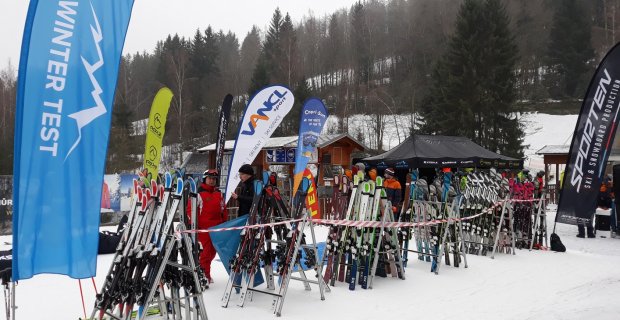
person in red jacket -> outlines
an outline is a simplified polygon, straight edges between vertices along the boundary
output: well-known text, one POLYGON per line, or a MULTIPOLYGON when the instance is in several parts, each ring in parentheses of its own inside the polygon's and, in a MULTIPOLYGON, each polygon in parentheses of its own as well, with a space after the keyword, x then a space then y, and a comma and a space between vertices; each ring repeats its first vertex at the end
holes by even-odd
MULTIPOLYGON (((197 229, 206 229, 217 225, 227 221, 227 215, 223 195, 216 186, 218 174, 217 170, 213 169, 208 169, 203 174, 203 180, 198 189, 198 202, 197 225, 197 229)), ((210 272, 211 268, 211 263, 217 253, 211 241, 209 233, 197 233, 198 239, 202 245, 203 249, 200 255, 199 260, 200 265, 204 271, 210 283, 213 282, 210 272)), ((191 220, 191 205, 187 205, 187 210, 188 220, 191 220)))

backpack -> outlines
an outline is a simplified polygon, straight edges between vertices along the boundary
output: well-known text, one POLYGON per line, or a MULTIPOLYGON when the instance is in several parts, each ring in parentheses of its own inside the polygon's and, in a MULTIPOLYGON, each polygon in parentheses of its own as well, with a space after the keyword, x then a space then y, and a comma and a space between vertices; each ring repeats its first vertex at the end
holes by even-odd
POLYGON ((550 237, 550 248, 552 251, 561 252, 565 252, 566 250, 566 248, 562 243, 559 236, 555 233, 552 233, 550 237))

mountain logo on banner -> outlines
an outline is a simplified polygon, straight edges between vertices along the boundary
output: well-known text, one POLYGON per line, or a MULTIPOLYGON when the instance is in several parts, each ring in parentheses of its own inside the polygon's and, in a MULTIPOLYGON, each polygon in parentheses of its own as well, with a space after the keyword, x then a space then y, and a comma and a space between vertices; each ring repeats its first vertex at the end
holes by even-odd
POLYGON ((65 162, 73 151, 80 143, 82 135, 82 129, 99 117, 107 113, 107 110, 101 96, 103 91, 94 73, 104 65, 104 60, 100 44, 103 40, 103 34, 95 11, 91 3, 91 8, 95 25, 91 25, 91 32, 98 54, 98 61, 91 65, 82 55, 81 57, 82 63, 90 79, 93 89, 91 93, 96 106, 79 111, 69 115, 69 117, 74 119, 77 125, 78 135, 76 140, 65 157, 65 162))
POLYGON ((248 129, 241 132, 241 134, 248 135, 253 135, 258 124, 258 120, 268 121, 270 119, 265 112, 268 112, 273 110, 277 111, 285 99, 287 92, 283 94, 278 91, 279 90, 274 90, 267 100, 263 102, 263 108, 259 108, 256 113, 251 115, 248 124, 248 129), (274 97, 278 99, 274 101, 274 97))

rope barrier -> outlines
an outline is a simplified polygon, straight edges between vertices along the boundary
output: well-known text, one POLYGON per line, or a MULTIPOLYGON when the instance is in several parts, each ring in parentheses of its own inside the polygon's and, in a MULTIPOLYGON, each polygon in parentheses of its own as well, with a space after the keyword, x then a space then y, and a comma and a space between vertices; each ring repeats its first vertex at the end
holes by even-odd
MULTIPOLYGON (((531 199, 527 200, 519 199, 508 199, 499 201, 475 215, 466 217, 458 218, 439 219, 422 222, 394 222, 372 221, 342 220, 320 219, 308 219, 308 221, 316 224, 327 225, 333 225, 355 227, 360 227, 377 228, 384 227, 388 228, 403 227, 413 227, 437 225, 437 224, 470 220, 493 211, 498 207, 502 206, 506 202, 532 202, 541 201, 541 199, 531 199)), ((292 219, 284 221, 262 224, 247 225, 243 226, 220 228, 187 230, 177 233, 206 233, 230 231, 235 230, 252 229, 277 226, 278 225, 286 225, 290 228, 292 223, 296 223, 301 221, 304 219, 292 219)))

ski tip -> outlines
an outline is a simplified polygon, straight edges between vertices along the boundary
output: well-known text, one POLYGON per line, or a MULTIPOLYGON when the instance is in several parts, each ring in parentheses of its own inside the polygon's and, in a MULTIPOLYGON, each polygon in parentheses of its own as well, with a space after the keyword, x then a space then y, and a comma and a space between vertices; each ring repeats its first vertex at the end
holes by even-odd
POLYGON ((269 179, 269 183, 274 186, 277 186, 277 173, 275 172, 271 172, 269 179))
POLYGON ((159 189, 159 188, 156 181, 153 179, 151 179, 150 185, 151 191, 151 193, 154 197, 158 197, 159 189))
POLYGON ((263 171, 263 183, 265 186, 269 184, 269 178, 270 174, 269 171, 263 171))
POLYGON ((309 190, 311 181, 305 177, 301 179, 302 180, 300 189, 305 193, 309 190))
POLYGON ((170 172, 165 172, 164 177, 165 188, 168 189, 170 189, 172 186, 172 174, 171 176, 170 172))
POLYGON ((142 197, 141 210, 143 212, 145 212, 147 207, 148 199, 149 197, 146 195, 150 192, 147 188, 147 191, 145 195, 144 193, 142 197))
POLYGON ((255 195, 261 193, 263 188, 263 184, 262 181, 258 180, 254 180, 254 187, 255 195))
POLYGON ((189 186, 189 188, 191 193, 195 194, 197 193, 197 189, 196 182, 192 177, 188 177, 187 182, 188 180, 189 186))
POLYGON ((222 105, 223 107, 232 105, 233 99, 233 95, 229 93, 225 97, 222 105))
POLYGON ((177 178, 176 189, 175 194, 177 195, 181 195, 183 190, 183 180, 181 178, 177 178))
POLYGON ((370 193, 371 189, 371 186, 369 182, 363 182, 362 187, 363 188, 362 191, 366 193, 370 193))
POLYGON ((173 179, 175 178, 179 178, 183 179, 183 178, 185 174, 185 169, 183 168, 176 168, 174 171, 173 179))

